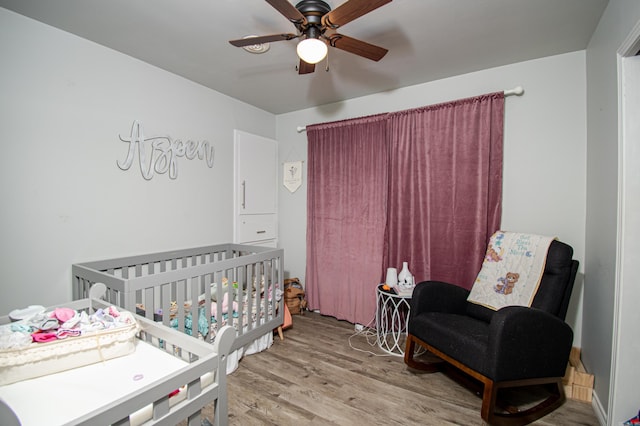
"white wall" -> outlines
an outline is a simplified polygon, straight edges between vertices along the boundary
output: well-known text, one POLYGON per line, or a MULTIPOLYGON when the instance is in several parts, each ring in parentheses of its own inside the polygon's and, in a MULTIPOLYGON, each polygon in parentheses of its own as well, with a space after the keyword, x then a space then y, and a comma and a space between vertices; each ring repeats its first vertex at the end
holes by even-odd
MULTIPOLYGON (((511 88, 521 84, 526 90, 522 97, 507 97, 505 112, 505 159, 504 164, 503 229, 557 236, 574 247, 574 257, 583 263, 584 257, 586 137, 585 52, 581 51, 482 71, 351 100, 341 103, 284 114, 277 116, 277 138, 280 143, 280 158, 282 162, 307 158, 306 133, 296 133, 297 126, 423 106, 511 88)), ((292 195, 282 186, 279 193, 280 241, 287 258, 285 263, 290 275, 305 278, 306 181, 301 188, 292 195)), ((577 280, 567 321, 572 325, 575 334, 574 345, 581 346, 582 324, 581 316, 582 272, 577 280)))
MULTIPOLYGON (((616 281, 635 270, 631 265, 639 261, 632 251, 627 251, 627 271, 624 267, 617 271, 618 265, 625 260, 618 251, 619 243, 625 243, 625 238, 619 232, 625 233, 624 223, 619 223, 619 202, 634 203, 632 199, 618 199, 618 184, 627 179, 627 185, 637 185, 637 163, 629 170, 619 169, 619 152, 623 152, 619 144, 618 126, 619 120, 619 88, 617 51, 640 19, 640 3, 636 0, 610 0, 587 49, 587 103, 588 135, 587 177, 586 267, 584 305, 584 329, 590 332, 585 334, 582 359, 587 369, 595 375, 594 404, 597 413, 610 425, 619 424, 637 414, 638 405, 637 390, 638 371, 637 360, 639 356, 637 323, 630 325, 636 328, 624 342, 624 354, 612 353, 614 317, 630 320, 634 319, 633 312, 616 311, 615 301, 616 281), (612 356, 619 359, 618 365, 612 365, 612 356)), ((618 288, 628 290, 618 296, 632 295, 638 292, 638 278, 632 274, 618 282, 618 288)), ((632 297, 622 305, 638 312, 633 305, 636 300, 632 297)), ((624 235, 629 245, 638 235, 624 235)), ((637 146, 630 145, 629 150, 637 150, 637 146)), ((633 211, 631 218, 637 217, 637 211, 633 211)), ((636 193, 631 197, 638 199, 636 193)), ((637 98, 637 92, 631 95, 637 98)))
POLYGON ((71 300, 71 264, 78 262, 232 241, 233 128, 275 138, 275 116, 122 54, 0 8, 0 144, 1 213, 0 264, 2 272, 0 314, 30 304, 50 305, 71 300), (216 147, 214 168, 207 167, 205 161, 180 158, 177 179, 172 180, 165 173, 144 181, 137 166, 122 172, 115 163, 125 159, 128 145, 119 141, 118 136, 129 134, 133 119, 143 123, 145 136, 169 136, 176 139, 207 140, 216 147))

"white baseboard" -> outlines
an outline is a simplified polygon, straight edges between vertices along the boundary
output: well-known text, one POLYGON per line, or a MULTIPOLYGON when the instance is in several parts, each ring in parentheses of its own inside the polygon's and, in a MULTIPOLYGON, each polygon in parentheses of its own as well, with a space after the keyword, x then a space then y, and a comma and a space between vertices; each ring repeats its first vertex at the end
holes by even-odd
POLYGON ((599 422, 601 426, 607 426, 607 414, 604 409, 597 394, 594 389, 592 396, 592 406, 599 422))

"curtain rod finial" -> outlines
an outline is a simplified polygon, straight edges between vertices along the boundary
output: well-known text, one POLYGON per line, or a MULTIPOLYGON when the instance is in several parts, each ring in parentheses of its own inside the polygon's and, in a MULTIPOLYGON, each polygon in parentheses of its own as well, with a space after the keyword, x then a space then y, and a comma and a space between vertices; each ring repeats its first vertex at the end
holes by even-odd
POLYGON ((296 129, 298 133, 300 133, 306 131, 306 127, 304 126, 298 126, 296 129))
POLYGON ((523 94, 524 92, 524 90, 522 86, 518 86, 513 89, 503 91, 505 96, 515 95, 519 96, 523 94))

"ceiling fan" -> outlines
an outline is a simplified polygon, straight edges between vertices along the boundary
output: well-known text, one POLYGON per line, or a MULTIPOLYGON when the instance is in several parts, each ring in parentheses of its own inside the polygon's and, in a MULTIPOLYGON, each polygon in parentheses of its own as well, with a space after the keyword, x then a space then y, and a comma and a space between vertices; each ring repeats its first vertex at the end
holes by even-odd
POLYGON ((294 6, 287 0, 266 0, 269 4, 289 20, 297 28, 297 33, 286 33, 244 38, 228 41, 234 46, 243 47, 278 41, 289 40, 297 38, 304 38, 298 43, 297 50, 300 61, 298 68, 298 74, 305 74, 315 72, 315 64, 319 62, 327 55, 328 45, 378 62, 389 50, 335 32, 336 29, 392 1, 393 0, 348 0, 333 10, 324 0, 302 0, 294 6))

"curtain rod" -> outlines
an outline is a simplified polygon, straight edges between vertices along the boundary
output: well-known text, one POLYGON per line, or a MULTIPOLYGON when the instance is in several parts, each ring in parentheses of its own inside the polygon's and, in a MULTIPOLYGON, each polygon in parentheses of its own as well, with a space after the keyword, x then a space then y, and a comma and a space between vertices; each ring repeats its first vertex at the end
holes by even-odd
MULTIPOLYGON (((524 92, 524 90, 522 86, 518 86, 512 89, 506 90, 503 91, 505 97, 514 95, 519 96, 521 96, 524 92)), ((299 133, 306 131, 306 126, 298 126, 295 130, 299 133)))

